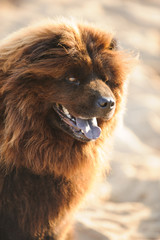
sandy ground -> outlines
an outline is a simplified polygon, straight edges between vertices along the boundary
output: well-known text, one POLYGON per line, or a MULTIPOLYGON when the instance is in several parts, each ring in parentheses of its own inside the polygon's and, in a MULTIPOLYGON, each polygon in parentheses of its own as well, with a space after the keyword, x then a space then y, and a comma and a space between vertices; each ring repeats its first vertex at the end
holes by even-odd
POLYGON ((78 240, 160 240, 160 30, 160 1, 156 0, 116 0, 112 1, 108 0, 99 0, 95 1, 87 0, 37 0, 0 0, 0 39, 19 28, 39 20, 44 17, 53 17, 60 16, 71 17, 71 16, 93 22, 106 30, 110 26, 114 29, 123 47, 139 53, 141 62, 131 76, 129 87, 128 100, 124 122, 124 126, 117 130, 114 151, 110 163, 112 170, 106 181, 98 187, 97 196, 92 196, 87 204, 76 215, 77 222, 76 226, 78 240))

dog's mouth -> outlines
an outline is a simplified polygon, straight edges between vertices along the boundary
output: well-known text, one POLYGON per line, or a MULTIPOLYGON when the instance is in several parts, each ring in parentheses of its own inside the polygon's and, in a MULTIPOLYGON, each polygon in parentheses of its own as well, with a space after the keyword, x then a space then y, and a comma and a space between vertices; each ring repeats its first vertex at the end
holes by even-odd
POLYGON ((101 133, 101 128, 98 126, 96 117, 95 117, 88 119, 81 118, 77 117, 75 117, 69 113, 69 112, 63 105, 59 104, 54 104, 53 108, 60 118, 61 124, 60 123, 61 128, 62 128, 75 138, 81 141, 89 141, 98 139, 101 133))

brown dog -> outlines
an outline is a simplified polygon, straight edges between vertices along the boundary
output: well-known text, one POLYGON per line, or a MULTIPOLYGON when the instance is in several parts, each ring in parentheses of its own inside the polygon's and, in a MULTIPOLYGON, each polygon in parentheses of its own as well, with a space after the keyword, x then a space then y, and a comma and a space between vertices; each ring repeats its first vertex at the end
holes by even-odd
POLYGON ((119 116, 124 95, 125 80, 130 68, 130 60, 127 55, 117 49, 117 44, 111 33, 106 33, 87 25, 61 22, 57 23, 48 20, 48 22, 21 30, 3 41, 0 46, 0 157, 0 240, 56 240, 71 239, 69 222, 73 211, 81 201, 103 167, 102 150, 110 145, 104 145, 106 139, 109 142, 119 116))

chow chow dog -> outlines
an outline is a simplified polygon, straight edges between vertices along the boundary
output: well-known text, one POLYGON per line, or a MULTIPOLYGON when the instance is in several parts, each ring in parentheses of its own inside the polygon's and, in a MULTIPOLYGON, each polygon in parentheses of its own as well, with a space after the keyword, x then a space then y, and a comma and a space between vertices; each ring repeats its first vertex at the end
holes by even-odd
POLYGON ((12 34, 0 43, 0 239, 5 240, 72 240, 71 221, 73 213, 104 168, 106 155, 103 160, 102 154, 104 150, 110 151, 110 139, 121 114, 122 107, 125 97, 126 80, 131 67, 131 58, 125 52, 118 50, 117 42, 112 33, 101 30, 87 24, 64 20, 56 22, 51 19, 37 25, 30 26, 12 34))

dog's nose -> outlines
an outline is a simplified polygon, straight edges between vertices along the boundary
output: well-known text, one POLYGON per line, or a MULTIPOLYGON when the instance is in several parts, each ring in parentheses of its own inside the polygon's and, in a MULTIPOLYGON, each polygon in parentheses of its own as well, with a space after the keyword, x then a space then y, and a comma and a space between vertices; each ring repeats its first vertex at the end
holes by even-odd
POLYGON ((112 110, 115 106, 115 100, 111 97, 100 97, 97 101, 98 108, 99 107, 104 109, 108 109, 108 111, 112 110))

